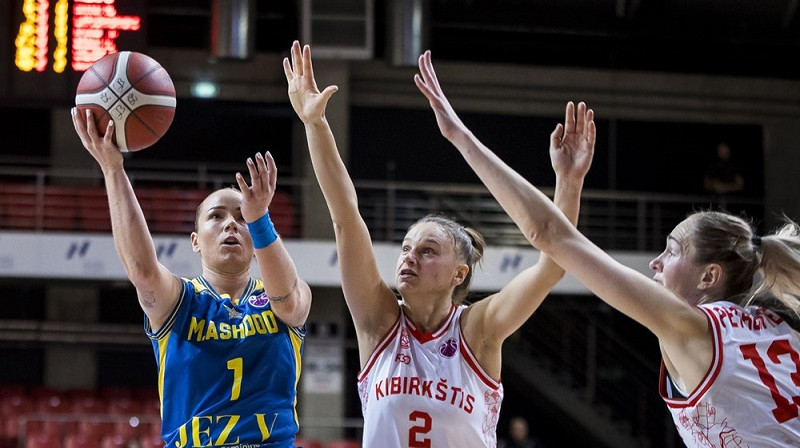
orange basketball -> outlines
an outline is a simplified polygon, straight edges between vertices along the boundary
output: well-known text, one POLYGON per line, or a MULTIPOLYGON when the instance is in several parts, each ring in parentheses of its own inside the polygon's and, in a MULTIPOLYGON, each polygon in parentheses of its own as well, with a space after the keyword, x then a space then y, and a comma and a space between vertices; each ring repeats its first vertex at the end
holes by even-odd
POLYGON ((124 152, 141 150, 154 144, 165 134, 173 121, 176 105, 176 97, 174 85, 167 71, 154 59, 144 54, 136 52, 124 51, 107 55, 93 63, 82 76, 78 85, 75 99, 78 112, 85 114, 86 109, 91 109, 100 133, 104 133, 110 119, 114 121, 114 143, 124 152))

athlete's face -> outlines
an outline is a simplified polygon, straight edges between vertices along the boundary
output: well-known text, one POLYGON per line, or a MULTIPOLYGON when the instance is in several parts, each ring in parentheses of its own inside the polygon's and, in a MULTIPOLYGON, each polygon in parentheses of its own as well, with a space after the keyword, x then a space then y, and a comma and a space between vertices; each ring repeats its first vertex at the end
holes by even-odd
POLYGON ((453 238, 448 232, 435 223, 423 222, 411 228, 404 238, 396 269, 396 288, 404 298, 417 294, 440 296, 450 300, 455 287, 463 282, 469 269, 467 265, 459 260, 455 250, 453 238))
POLYGON ((658 256, 650 262, 650 268, 655 271, 653 279, 657 282, 665 286, 671 291, 691 304, 697 304, 704 294, 699 287, 702 282, 704 271, 703 266, 693 261, 688 244, 682 244, 681 241, 685 241, 688 232, 687 223, 685 222, 678 225, 668 237, 665 250, 658 256))
POLYGON ((198 211, 196 231, 191 234, 193 250, 201 254, 203 264, 219 271, 238 272, 245 269, 249 269, 254 253, 253 244, 246 224, 241 213, 241 193, 231 189, 223 189, 213 193, 203 201, 198 211))

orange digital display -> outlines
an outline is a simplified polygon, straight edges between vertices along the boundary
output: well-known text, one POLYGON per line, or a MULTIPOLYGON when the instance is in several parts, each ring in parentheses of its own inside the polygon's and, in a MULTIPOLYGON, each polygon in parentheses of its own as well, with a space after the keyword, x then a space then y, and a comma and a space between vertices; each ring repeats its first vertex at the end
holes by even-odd
POLYGON ((55 73, 62 73, 68 64, 76 71, 84 71, 95 61, 108 54, 118 52, 116 42, 121 32, 138 31, 141 27, 141 17, 137 15, 120 15, 115 5, 116 0, 73 0, 71 11, 68 0, 57 0, 52 4, 47 0, 22 0, 23 20, 20 24, 15 43, 16 49, 15 64, 19 70, 27 72, 33 71, 44 72, 50 67, 55 73), (51 38, 53 39, 53 48, 50 54, 51 38), (51 34, 51 15, 53 25, 51 34))

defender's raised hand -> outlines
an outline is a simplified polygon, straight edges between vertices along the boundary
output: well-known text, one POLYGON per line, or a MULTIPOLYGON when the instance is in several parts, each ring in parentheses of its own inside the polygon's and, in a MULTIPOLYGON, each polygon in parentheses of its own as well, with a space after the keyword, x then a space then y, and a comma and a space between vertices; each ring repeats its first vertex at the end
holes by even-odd
POLYGON ((294 41, 291 50, 291 63, 288 57, 283 59, 283 66, 287 81, 290 101, 298 117, 305 123, 317 122, 325 119, 325 109, 330 98, 338 89, 336 85, 328 86, 320 93, 315 80, 313 70, 310 47, 306 45, 301 48, 299 41, 294 41))
POLYGON ((582 182, 590 167, 592 162, 596 138, 596 130, 593 111, 583 102, 578 103, 577 112, 573 102, 567 102, 564 124, 559 123, 551 134, 550 156, 552 165, 556 175, 564 179, 582 182))
POLYGON ((429 101, 431 107, 435 114, 440 131, 445 138, 451 141, 455 136, 457 130, 468 131, 448 101, 441 88, 431 61, 431 53, 428 49, 419 58, 419 74, 415 74, 414 79, 415 83, 420 91, 429 101))

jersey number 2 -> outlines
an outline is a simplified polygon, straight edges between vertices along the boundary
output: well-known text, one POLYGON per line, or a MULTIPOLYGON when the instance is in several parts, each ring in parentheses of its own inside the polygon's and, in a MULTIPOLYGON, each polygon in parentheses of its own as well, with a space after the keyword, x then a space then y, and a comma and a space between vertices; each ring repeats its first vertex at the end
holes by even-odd
POLYGON ((239 398, 241 390, 242 375, 243 369, 243 363, 242 358, 238 357, 227 361, 227 369, 233 371, 233 379, 231 397, 231 401, 235 401, 239 398))
POLYGON ((431 440, 428 438, 424 438, 424 435, 430 432, 432 428, 432 418, 428 413, 420 411, 413 411, 409 416, 410 421, 417 423, 409 429, 409 448, 431 448, 431 440))
MULTIPOLYGON (((798 417, 798 407, 800 407, 800 396, 794 396, 789 399, 781 395, 778 390, 774 376, 768 370, 764 360, 757 350, 755 344, 746 344, 739 347, 743 357, 754 365, 763 384, 769 389, 776 406, 772 412, 778 422, 783 423, 794 418, 798 417)), ((800 354, 792 348, 788 340, 775 340, 770 345, 766 353, 770 361, 774 364, 781 364, 779 356, 788 355, 796 370, 790 375, 794 385, 800 387, 800 354)))

